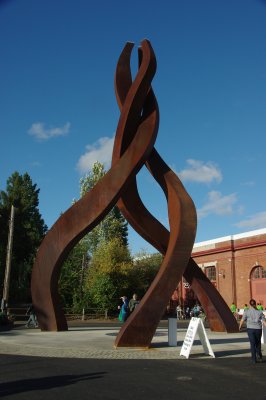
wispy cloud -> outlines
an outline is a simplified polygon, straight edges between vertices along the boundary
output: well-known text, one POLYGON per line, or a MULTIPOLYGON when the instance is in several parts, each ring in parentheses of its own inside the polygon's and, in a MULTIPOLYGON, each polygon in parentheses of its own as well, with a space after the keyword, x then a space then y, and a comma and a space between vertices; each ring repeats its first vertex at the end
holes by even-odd
POLYGON ((220 170, 216 164, 212 162, 205 163, 198 160, 188 159, 187 161, 188 167, 177 173, 182 181, 188 181, 200 183, 205 183, 209 184, 213 181, 217 181, 218 183, 222 181, 222 174, 220 170))
POLYGON ((234 212, 233 207, 237 201, 237 197, 235 193, 226 196, 222 196, 221 192, 216 191, 212 191, 208 193, 208 200, 205 205, 201 208, 197 210, 198 215, 199 219, 207 216, 211 214, 220 215, 230 215, 234 212))
POLYGON ((93 144, 86 146, 86 152, 80 158, 77 164, 78 171, 82 174, 86 173, 92 168, 93 164, 97 161, 105 165, 107 169, 110 165, 112 153, 114 138, 102 137, 93 144))
POLYGON ((40 167, 41 165, 42 164, 38 161, 32 161, 30 164, 31 167, 40 167))
POLYGON ((236 224, 234 225, 240 228, 247 228, 256 229, 265 228, 266 224, 266 210, 265 212, 261 212, 250 216, 236 224))
POLYGON ((244 186, 251 187, 255 186, 255 182, 253 181, 248 181, 244 182, 240 185, 244 186))
POLYGON ((36 122, 35 124, 34 122, 28 131, 28 135, 29 134, 33 136, 37 139, 41 141, 50 139, 54 137, 63 136, 67 135, 69 132, 71 124, 68 121, 64 126, 60 127, 57 127, 45 128, 45 124, 41 122, 36 122))

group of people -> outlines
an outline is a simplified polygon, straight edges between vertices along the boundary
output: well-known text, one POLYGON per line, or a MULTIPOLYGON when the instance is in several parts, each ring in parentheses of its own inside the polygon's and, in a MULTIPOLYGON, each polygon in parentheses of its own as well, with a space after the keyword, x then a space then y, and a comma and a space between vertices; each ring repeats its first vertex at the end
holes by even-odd
MULTIPOLYGON (((248 309, 249 309, 248 303, 244 304, 242 311, 241 310, 237 308, 236 304, 233 301, 230 307, 230 308, 236 319, 238 320, 241 313, 242 312, 248 309)), ((264 309, 263 305, 259 302, 255 304, 257 305, 256 306, 257 310, 261 311, 265 310, 264 309)))
POLYGON ((118 318, 120 322, 125 322, 130 314, 133 312, 138 305, 140 301, 139 302, 138 297, 136 293, 135 293, 130 300, 125 296, 123 296, 121 297, 122 303, 123 304, 118 306, 119 314, 118 318))
MULTIPOLYGON (((239 324, 239 330, 242 329, 243 324, 246 324, 247 332, 250 344, 252 363, 262 362, 261 342, 262 332, 262 326, 266 326, 266 319, 263 312, 263 306, 259 303, 257 304, 255 300, 251 299, 249 303, 250 307, 245 303, 243 315, 239 324)), ((125 296, 121 297, 122 304, 118 306, 119 311, 119 315, 118 319, 122 322, 125 322, 130 314, 134 311, 140 302, 136 293, 135 293, 130 300, 125 296)), ((191 310, 188 306, 184 310, 178 305, 176 309, 178 319, 189 318, 193 316, 198 318, 203 311, 201 307, 197 302, 191 310)), ((29 318, 26 324, 27 328, 31 325, 38 327, 37 319, 35 313, 34 308, 31 304, 27 311, 29 318)), ((238 311, 234 303, 231 304, 231 310, 234 314, 238 311)))
POLYGON ((176 309, 177 319, 189 319, 193 317, 199 317, 203 314, 205 315, 201 306, 197 303, 191 308, 188 306, 183 309, 182 309, 180 305, 177 305, 176 309))

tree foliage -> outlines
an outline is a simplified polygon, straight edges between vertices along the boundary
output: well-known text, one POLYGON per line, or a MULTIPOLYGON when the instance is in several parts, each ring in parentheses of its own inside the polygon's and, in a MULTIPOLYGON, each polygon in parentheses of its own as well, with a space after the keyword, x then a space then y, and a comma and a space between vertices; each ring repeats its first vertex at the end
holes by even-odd
POLYGON ((119 298, 127 293, 131 290, 130 283, 131 283, 130 276, 134 267, 128 248, 123 243, 119 238, 114 238, 108 241, 104 241, 99 245, 92 258, 86 280, 86 288, 91 294, 91 298, 95 307, 103 308, 114 311, 119 303, 119 298))
MULTIPOLYGON (((60 292, 65 306, 75 312, 81 312, 82 308, 86 309, 91 308, 106 309, 110 312, 117 312, 117 306, 120 302, 120 297, 124 295, 130 297, 135 293, 139 294, 139 298, 143 297, 158 271, 163 257, 159 254, 149 254, 142 252, 133 262, 128 246, 127 237, 128 233, 127 228, 127 223, 117 207, 114 207, 104 220, 80 241, 71 252, 68 258, 63 265, 60 281, 60 292)), ((97 161, 93 166, 89 174, 84 177, 80 180, 80 197, 84 196, 105 174, 104 166, 97 161)))
POLYGON ((86 294, 84 291, 84 279, 88 265, 89 261, 88 250, 88 246, 85 240, 81 240, 72 250, 69 255, 67 259, 64 263, 61 273, 59 281, 59 291, 65 308, 76 313, 86 306, 85 305, 86 294))
MULTIPOLYGON (((87 236, 89 246, 89 250, 92 255, 96 249, 98 245, 115 237, 121 239, 126 246, 128 243, 128 223, 122 215, 120 211, 116 205, 109 213, 87 236)), ((104 165, 99 162, 95 162, 93 166, 91 171, 85 176, 80 180, 80 196, 83 196, 96 185, 99 180, 105 175, 104 165)))
MULTIPOLYGON (((86 265, 90 264, 90 259, 96 260, 98 252, 98 248, 104 247, 106 243, 115 238, 121 242, 126 249, 128 232, 127 227, 127 223, 117 207, 114 207, 106 217, 89 233, 76 245, 63 265, 59 284, 60 292, 65 307, 75 310, 85 308, 98 306, 98 303, 92 300, 92 291, 84 287, 84 277, 88 270, 81 267, 86 259, 86 265)), ((96 162, 93 166, 89 174, 80 179, 80 197, 84 196, 87 192, 93 188, 96 184, 105 174, 103 163, 96 162)), ((100 279, 98 275, 99 280, 95 284, 93 291, 95 298, 98 287, 100 283, 100 279)), ((107 285, 108 277, 102 276, 102 285, 107 285)))
POLYGON ((16 208, 14 221, 13 248, 11 265, 10 288, 9 298, 11 302, 22 301, 29 301, 30 297, 30 278, 32 267, 36 253, 38 247, 47 230, 47 228, 41 216, 38 208, 39 202, 39 190, 36 184, 33 183, 28 173, 21 175, 15 171, 7 180, 6 190, 0 192, 0 222, 1 226, 0 233, 0 264, 1 282, 3 282, 4 277, 6 254, 9 226, 10 211, 12 205, 16 208))

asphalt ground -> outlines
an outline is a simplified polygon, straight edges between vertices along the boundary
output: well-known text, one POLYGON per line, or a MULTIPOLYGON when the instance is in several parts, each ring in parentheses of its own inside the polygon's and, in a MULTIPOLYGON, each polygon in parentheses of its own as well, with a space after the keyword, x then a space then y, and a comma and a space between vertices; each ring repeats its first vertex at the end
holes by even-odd
MULTIPOLYGON (((179 356, 182 341, 186 332, 186 323, 177 327, 177 347, 169 347, 167 341, 167 324, 162 323, 156 332, 151 349, 113 349, 113 341, 120 327, 116 324, 88 323, 71 323, 69 332, 42 332, 38 329, 26 329, 21 325, 12 330, 0 333, 0 398, 35 400, 33 399, 122 399, 133 400, 160 399, 199 399, 247 399, 266 400, 266 362, 253 365, 250 358, 249 345, 246 332, 230 334, 207 332, 212 348, 215 354, 215 358, 205 355, 200 340, 195 340, 189 360, 179 356)), ((263 348, 265 354, 266 347, 264 343, 263 348)))

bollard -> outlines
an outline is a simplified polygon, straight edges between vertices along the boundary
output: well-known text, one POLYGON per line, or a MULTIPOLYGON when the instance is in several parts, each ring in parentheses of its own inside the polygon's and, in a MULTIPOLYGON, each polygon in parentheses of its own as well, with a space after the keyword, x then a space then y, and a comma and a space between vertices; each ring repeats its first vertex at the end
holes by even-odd
POLYGON ((176 347, 177 345, 177 318, 175 317, 170 317, 172 318, 168 318, 168 346, 176 347))

